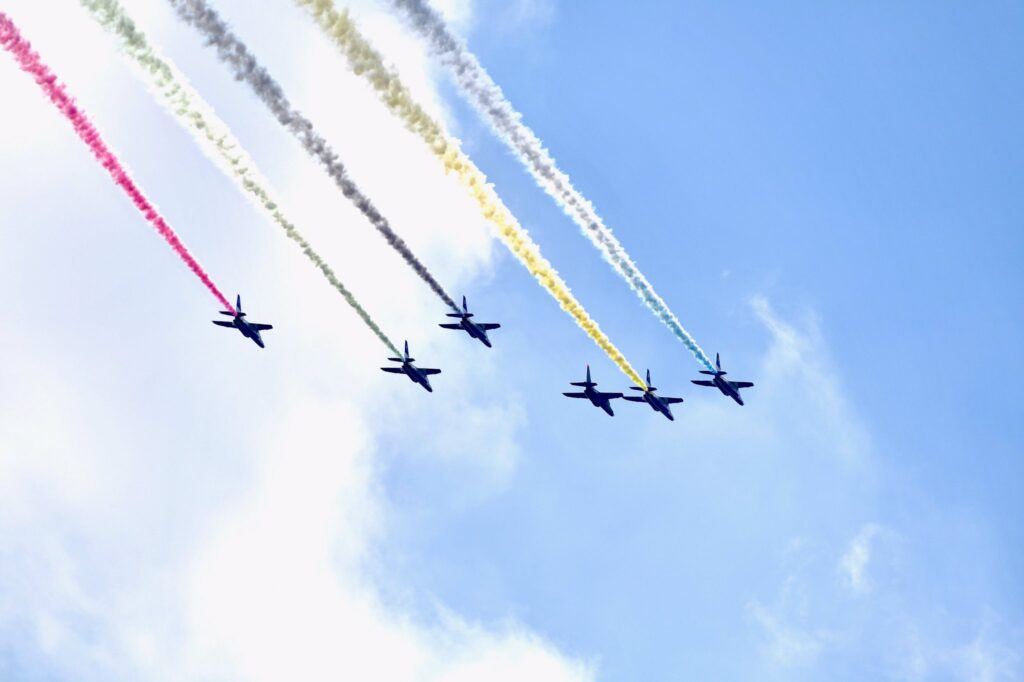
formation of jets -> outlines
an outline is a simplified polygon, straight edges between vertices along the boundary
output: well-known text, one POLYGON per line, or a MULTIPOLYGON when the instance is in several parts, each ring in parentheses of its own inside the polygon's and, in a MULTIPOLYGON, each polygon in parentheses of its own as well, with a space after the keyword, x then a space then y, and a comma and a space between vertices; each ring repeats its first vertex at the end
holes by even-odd
MULTIPOLYGON (((563 393, 565 397, 589 400, 592 405, 601 409, 610 416, 615 416, 610 401, 621 398, 629 402, 645 403, 653 410, 674 421, 670 405, 685 402, 682 398, 658 396, 652 383, 650 369, 646 373, 645 387, 633 386, 630 390, 639 391, 642 395, 625 395, 620 392, 604 392, 597 390, 597 383, 592 380, 590 368, 587 364, 585 381, 569 383, 584 390, 563 393)), ((465 332, 491 349, 492 345, 487 332, 500 328, 501 324, 473 322, 474 314, 468 311, 466 296, 462 300, 462 312, 448 313, 447 317, 459 319, 457 323, 441 323, 440 328, 465 332)), ((740 405, 745 405, 739 389, 752 387, 754 383, 745 381, 732 381, 725 378, 727 372, 721 369, 720 355, 716 353, 715 370, 700 370, 701 374, 708 375, 712 378, 692 380, 695 385, 716 388, 725 396, 730 398, 740 405)), ((248 321, 242 309, 240 294, 236 300, 236 312, 220 311, 223 315, 231 317, 231 321, 213 320, 214 325, 236 329, 245 337, 250 339, 261 348, 265 348, 260 332, 272 329, 272 325, 248 321)), ((392 357, 387 360, 402 363, 397 367, 382 367, 382 371, 393 374, 402 374, 429 392, 434 392, 428 377, 441 373, 441 369, 416 367, 409 353, 409 344, 405 341, 403 357, 392 357)))

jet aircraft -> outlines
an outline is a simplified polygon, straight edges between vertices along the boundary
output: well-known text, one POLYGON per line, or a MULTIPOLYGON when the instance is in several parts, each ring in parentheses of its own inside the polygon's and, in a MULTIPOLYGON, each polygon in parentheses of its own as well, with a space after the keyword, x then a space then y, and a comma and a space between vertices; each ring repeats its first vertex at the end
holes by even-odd
POLYGON ((570 382, 570 385, 584 388, 584 392, 566 392, 562 394, 571 398, 589 399, 593 405, 602 409, 610 416, 615 416, 609 401, 613 399, 624 397, 622 393, 609 393, 597 391, 595 388, 597 384, 591 380, 591 375, 589 365, 587 365, 586 376, 586 381, 582 382, 570 382))
POLYGON ((388 360, 402 363, 402 367, 387 367, 381 368, 384 372, 396 374, 404 374, 410 378, 414 383, 420 384, 423 388, 429 392, 433 392, 428 376, 441 373, 441 369, 423 368, 418 368, 412 364, 414 360, 409 354, 409 346, 406 340, 404 347, 404 357, 399 358, 395 357, 388 358, 388 360))
POLYGON ((634 396, 628 395, 624 396, 624 400, 631 402, 643 403, 646 402, 654 410, 661 413, 668 419, 674 421, 674 417, 670 409, 670 405, 684 402, 683 398, 664 397, 656 395, 656 389, 651 383, 651 376, 648 368, 646 375, 646 387, 643 388, 635 386, 629 387, 633 390, 644 392, 642 396, 634 396))
POLYGON ((240 331, 242 335, 253 340, 260 348, 266 348, 259 332, 272 329, 272 325, 249 322, 245 319, 246 315, 243 310, 239 294, 236 300, 236 312, 220 311, 220 314, 233 317, 232 321, 213 320, 213 324, 224 327, 234 328, 240 331))
POLYGON ((716 352, 716 365, 717 371, 713 371, 701 370, 700 373, 713 376, 713 380, 691 380, 693 384, 709 387, 715 387, 719 389, 722 394, 733 399, 740 405, 745 405, 738 389, 747 388, 754 386, 753 382, 737 381, 731 381, 724 378, 727 372, 721 370, 720 361, 720 356, 716 352))
POLYGON ((468 312, 466 297, 463 296, 462 304, 463 309, 461 313, 449 313, 445 316, 461 319, 458 323, 442 324, 438 325, 442 328, 454 330, 464 330, 473 338, 478 339, 487 347, 491 349, 492 345, 487 335, 487 331, 499 328, 502 325, 495 323, 480 323, 470 320, 474 315, 468 312))

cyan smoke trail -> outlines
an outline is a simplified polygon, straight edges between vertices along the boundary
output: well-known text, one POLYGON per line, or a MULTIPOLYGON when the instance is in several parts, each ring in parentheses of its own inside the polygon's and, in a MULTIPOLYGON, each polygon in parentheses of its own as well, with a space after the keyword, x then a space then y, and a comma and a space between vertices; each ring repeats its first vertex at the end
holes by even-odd
POLYGON ((456 81, 469 101, 488 122, 496 134, 509 146, 542 189, 558 203, 652 312, 671 330, 708 370, 714 369, 713 363, 641 272, 612 232, 604 223, 592 203, 577 190, 568 175, 559 168, 551 154, 533 131, 523 123, 521 113, 517 111, 462 39, 453 33, 439 14, 424 0, 390 0, 392 5, 403 12, 413 27, 428 40, 433 49, 450 69, 456 81))
POLYGON ((257 61, 214 11, 203 2, 195 0, 169 0, 179 17, 201 33, 209 45, 216 47, 220 60, 231 68, 237 80, 246 82, 262 102, 268 107, 279 122, 295 136, 310 155, 320 162, 334 182, 408 264, 452 310, 459 312, 459 307, 373 204, 349 176, 338 155, 315 129, 310 121, 290 104, 281 87, 257 61))
POLYGON ((240 188, 269 219, 284 231, 287 237, 297 244, 333 287, 393 355, 400 353, 375 321, 338 278, 332 269, 286 217, 269 189, 269 184, 231 131, 173 64, 159 55, 116 0, 79 0, 93 18, 120 41, 121 49, 138 68, 139 72, 170 113, 183 125, 206 155, 238 184, 240 188))
POLYGON ((63 84, 59 83, 55 75, 40 59, 8 16, 0 11, 0 45, 14 56, 22 70, 31 75, 50 100, 72 124, 76 133, 89 148, 94 156, 109 173, 117 185, 123 189, 138 209, 168 243, 171 247, 218 300, 225 310, 235 312, 234 308, 153 205, 145 196, 131 178, 114 153, 108 148, 97 130, 67 92, 63 84))

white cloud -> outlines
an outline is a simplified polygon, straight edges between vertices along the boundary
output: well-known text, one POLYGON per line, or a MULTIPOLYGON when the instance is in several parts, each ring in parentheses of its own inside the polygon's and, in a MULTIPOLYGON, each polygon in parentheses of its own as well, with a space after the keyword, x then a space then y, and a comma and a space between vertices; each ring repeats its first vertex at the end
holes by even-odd
POLYGON ((765 640, 764 649, 766 655, 773 663, 786 667, 810 667, 814 665, 822 650, 822 637, 818 634, 805 631, 785 622, 758 602, 750 602, 747 607, 749 612, 761 628, 765 640))
MULTIPOLYGON (((23 307, 9 312, 0 344, 19 363, 3 365, 0 402, 0 635, 21 668, 52 679, 253 680, 586 680, 595 676, 593 665, 570 657, 517 621, 484 626, 441 606, 427 614, 393 597, 404 587, 384 584, 374 569, 379 548, 388 543, 393 506, 381 486, 379 435, 408 419, 411 432, 427 433, 428 421, 447 435, 416 454, 454 467, 460 483, 479 497, 499 488, 516 467, 523 413, 513 398, 495 405, 469 384, 466 397, 447 402, 366 367, 385 353, 289 243, 256 218, 238 195, 197 160, 195 167, 165 166, 142 182, 175 223, 216 275, 250 283, 249 309, 276 311, 266 353, 214 331, 197 340, 193 310, 164 309, 158 335, 151 316, 110 299, 103 321, 70 331, 67 321, 23 307), (216 200, 197 207, 195 198, 212 194, 216 200)), ((460 189, 347 71, 328 46, 310 40, 310 51, 295 55, 260 45, 284 74, 303 72, 308 59, 320 59, 334 79, 329 90, 313 79, 288 88, 336 143, 355 176, 419 254, 455 289, 489 274, 492 238, 460 189)), ((212 70, 194 77, 201 91, 216 82, 248 108, 241 126, 282 193, 282 204, 397 340, 415 331, 414 348, 421 357, 446 367, 438 388, 468 384, 468 369, 449 362, 457 351, 438 343, 438 303, 243 90, 212 70)), ((69 134, 7 61, 0 70, 0 84, 17 84, 21 134, 0 138, 0 148, 17 150, 24 161, 69 170, 33 187, 25 173, 2 186, 0 200, 35 228, 4 237, 4 251, 14 255, 2 275, 14 291, 29 291, 40 274, 23 255, 37 253, 58 230, 90 230, 89 216, 113 214, 148 240, 137 261, 161 264, 168 256, 107 184, 69 134), (78 194, 77 223, 47 223, 38 209, 59 189, 81 180, 103 188, 97 195, 78 194)), ((159 158, 185 139, 146 101, 142 85, 130 80, 82 13, 52 27, 36 3, 26 0, 7 10, 29 22, 34 38, 105 132, 120 140, 128 160, 159 158), (121 91, 145 106, 139 110, 119 107, 121 91)), ((71 260, 52 277, 58 290, 79 276, 78 297, 104 286, 127 298, 143 284, 124 287, 117 275, 130 265, 114 229, 96 234, 94 271, 90 259, 71 260)), ((360 16, 432 109, 444 116, 422 47, 393 28, 394 21, 364 7, 360 16)), ((247 13, 247 3, 225 1, 217 5, 246 31, 270 19, 314 37, 316 28, 285 4, 263 17, 247 13)), ((180 271, 145 282, 147 300, 168 300, 194 284, 180 271)), ((179 43, 165 7, 140 17, 155 39, 179 43)), ((496 361, 483 355, 474 371, 486 377, 496 361)), ((451 5, 468 17, 466 2, 451 5)))
POLYGON ((838 568, 844 584, 848 589, 855 593, 866 593, 870 591, 871 586, 866 573, 871 557, 872 541, 879 532, 879 527, 875 524, 870 523, 864 525, 859 532, 851 541, 847 550, 840 559, 838 568))

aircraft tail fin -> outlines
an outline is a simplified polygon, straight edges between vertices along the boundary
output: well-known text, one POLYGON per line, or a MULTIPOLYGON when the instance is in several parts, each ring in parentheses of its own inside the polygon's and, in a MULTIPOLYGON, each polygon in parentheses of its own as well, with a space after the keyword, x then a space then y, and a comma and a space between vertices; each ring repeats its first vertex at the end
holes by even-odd
POLYGON ((591 380, 591 374, 589 365, 588 363, 586 371, 586 380, 583 382, 569 382, 573 386, 588 387, 597 385, 591 380))

